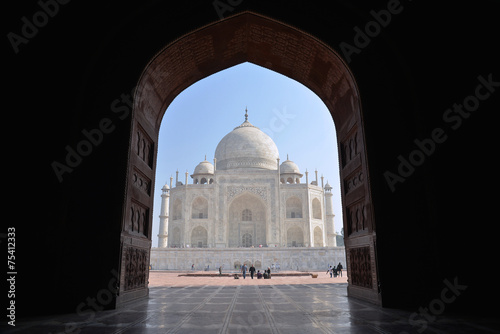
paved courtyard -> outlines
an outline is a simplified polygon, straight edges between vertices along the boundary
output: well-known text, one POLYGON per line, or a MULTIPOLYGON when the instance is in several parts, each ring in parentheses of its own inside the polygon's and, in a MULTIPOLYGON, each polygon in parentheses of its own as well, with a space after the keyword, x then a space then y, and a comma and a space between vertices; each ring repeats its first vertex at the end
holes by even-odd
POLYGON ((229 277, 178 277, 179 273, 151 272, 150 279, 150 298, 130 304, 122 309, 86 314, 74 314, 19 320, 15 328, 9 328, 8 333, 20 333, 41 334, 53 333, 114 334, 201 333, 205 334, 216 333, 284 333, 288 334, 321 333, 498 333, 499 328, 496 320, 486 319, 471 319, 442 316, 424 324, 421 317, 418 325, 411 321, 412 312, 381 308, 362 301, 347 297, 345 278, 330 278, 323 271, 317 279, 310 276, 276 276, 269 280, 248 278, 235 280, 229 277))
MULTIPOLYGON (((208 272, 198 271, 193 271, 180 273, 176 272, 154 271, 150 271, 149 284, 150 287, 169 286, 173 287, 190 285, 197 286, 201 285, 226 286, 266 285, 297 284, 314 284, 337 283, 347 283, 347 276, 344 269, 342 277, 330 278, 330 275, 325 272, 314 272, 318 277, 313 279, 310 275, 298 276, 279 276, 277 275, 297 274, 297 272, 282 271, 278 273, 274 272, 271 279, 251 279, 247 272, 246 279, 241 278, 237 279, 226 276, 220 277, 216 276, 212 277, 205 276, 201 277, 179 276, 187 274, 202 275, 206 275, 208 272)), ((223 275, 231 275, 235 273, 234 271, 223 271, 223 275)), ((211 274, 217 275, 218 271, 210 271, 211 274)))

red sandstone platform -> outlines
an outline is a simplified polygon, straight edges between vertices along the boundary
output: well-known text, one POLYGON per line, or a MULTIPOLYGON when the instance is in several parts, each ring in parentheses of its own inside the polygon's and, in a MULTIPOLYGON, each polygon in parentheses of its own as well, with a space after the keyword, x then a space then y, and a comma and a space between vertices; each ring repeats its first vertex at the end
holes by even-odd
POLYGON ((304 284, 347 283, 347 276, 346 271, 343 271, 343 277, 330 278, 330 275, 326 271, 319 272, 309 272, 285 271, 272 273, 272 279, 258 279, 254 276, 253 281, 248 273, 245 280, 240 274, 240 279, 234 279, 234 273, 230 272, 223 273, 220 277, 217 271, 179 271, 175 272, 165 271, 150 271, 149 278, 149 287, 170 286, 178 286, 223 285, 263 285, 296 284, 304 284), (312 278, 312 274, 317 274, 317 278, 312 278))

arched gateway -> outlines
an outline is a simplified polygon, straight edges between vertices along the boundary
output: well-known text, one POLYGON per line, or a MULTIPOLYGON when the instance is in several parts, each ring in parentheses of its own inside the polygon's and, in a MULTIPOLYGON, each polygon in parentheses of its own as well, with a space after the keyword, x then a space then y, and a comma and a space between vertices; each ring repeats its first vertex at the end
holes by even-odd
POLYGON ((131 234, 128 230, 131 218, 129 208, 138 207, 149 215, 147 222, 151 230, 153 197, 141 191, 132 180, 139 175, 147 181, 154 182, 159 128, 164 112, 175 97, 183 90, 199 80, 212 74, 243 62, 251 62, 289 77, 303 84, 317 94, 329 109, 336 125, 340 154, 340 168, 344 217, 345 242, 348 268, 355 262, 360 269, 351 273, 348 294, 381 304, 377 288, 377 279, 374 232, 375 228, 373 217, 365 145, 363 122, 358 90, 353 76, 345 63, 336 52, 317 39, 299 30, 269 18, 250 12, 244 12, 208 25, 179 38, 165 47, 153 57, 144 70, 136 88, 134 99, 132 131, 128 165, 128 175, 122 232, 120 286, 125 287, 118 297, 117 306, 131 299, 147 296, 146 284, 135 285, 128 289, 125 283, 128 277, 148 274, 133 272, 133 268, 141 267, 130 265, 131 257, 124 256, 132 251, 147 254, 152 242, 140 235, 131 234), (349 226, 353 212, 362 212, 363 228, 349 226), (344 188, 353 177, 360 181, 354 187, 344 188))

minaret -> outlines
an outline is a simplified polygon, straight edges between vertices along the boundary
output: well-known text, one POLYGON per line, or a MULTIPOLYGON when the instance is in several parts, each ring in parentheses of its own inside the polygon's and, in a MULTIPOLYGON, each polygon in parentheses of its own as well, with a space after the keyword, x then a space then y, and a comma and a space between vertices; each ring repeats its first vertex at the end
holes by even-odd
POLYGON ((169 196, 170 198, 169 191, 170 189, 168 185, 165 184, 162 188, 161 200, 160 219, 160 224, 158 238, 158 248, 166 248, 168 239, 168 220, 169 196))
POLYGON ((326 235, 327 239, 326 241, 328 247, 337 247, 336 239, 336 235, 334 225, 333 204, 333 196, 331 191, 332 189, 327 180, 327 182, 324 188, 325 192, 325 210, 326 218, 325 223, 326 235))

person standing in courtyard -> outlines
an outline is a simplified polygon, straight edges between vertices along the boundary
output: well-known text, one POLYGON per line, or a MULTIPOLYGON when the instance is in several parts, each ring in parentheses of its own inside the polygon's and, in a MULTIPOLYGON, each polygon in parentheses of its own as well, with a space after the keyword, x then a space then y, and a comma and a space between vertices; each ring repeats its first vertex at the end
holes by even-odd
POLYGON ((339 264, 337 266, 338 273, 339 273, 342 278, 342 273, 343 265, 342 267, 341 262, 339 262, 339 264))
POLYGON ((252 280, 256 269, 255 268, 253 265, 254 264, 252 264, 249 270, 250 272, 250 273, 252 280))
POLYGON ((247 269, 245 264, 243 264, 241 268, 242 273, 244 280, 246 277, 246 271, 247 269))

